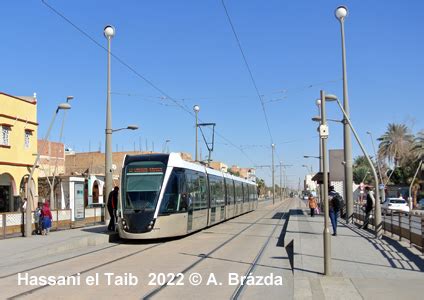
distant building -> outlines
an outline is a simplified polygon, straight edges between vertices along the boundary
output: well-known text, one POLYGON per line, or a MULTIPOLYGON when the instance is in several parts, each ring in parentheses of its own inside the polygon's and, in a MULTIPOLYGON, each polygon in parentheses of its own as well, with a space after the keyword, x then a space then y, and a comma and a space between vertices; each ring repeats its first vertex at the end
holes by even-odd
POLYGON ((229 170, 229 172, 245 179, 250 180, 256 182, 256 175, 255 171, 257 171, 253 168, 242 168, 235 165, 233 165, 229 170))
MULTIPOLYGON (((77 176, 82 175, 86 176, 93 175, 104 175, 105 169, 105 153, 99 152, 84 152, 78 153, 72 152, 65 155, 65 175, 71 176, 77 176)), ((112 157, 112 163, 114 167, 113 176, 113 181, 114 185, 119 186, 120 184, 119 179, 124 157, 128 154, 131 155, 137 155, 150 153, 152 152, 129 151, 127 152, 113 152, 112 157)))
POLYGON ((215 161, 213 161, 209 163, 210 167, 216 170, 222 171, 223 172, 227 172, 228 166, 225 164, 221 162, 215 161))
POLYGON ((50 141, 38 140, 38 153, 40 153, 39 170, 39 177, 46 177, 56 175, 60 175, 65 174, 65 152, 63 143, 54 142, 50 141))
MULTIPOLYGON (((37 102, 35 93, 33 97, 21 96, 14 96, 0 92, 0 192, 0 212, 17 211, 21 205, 21 199, 24 198, 27 182, 37 151, 37 130, 38 126, 37 119, 37 102)), ((37 197, 38 190, 34 182, 37 182, 38 174, 37 169, 33 175, 33 179, 34 193, 28 197, 34 204, 37 203, 37 197)))
POLYGON ((308 174, 305 176, 304 183, 304 190, 306 191, 313 192, 313 194, 316 194, 317 190, 317 186, 316 182, 312 180, 313 175, 312 174, 308 174))

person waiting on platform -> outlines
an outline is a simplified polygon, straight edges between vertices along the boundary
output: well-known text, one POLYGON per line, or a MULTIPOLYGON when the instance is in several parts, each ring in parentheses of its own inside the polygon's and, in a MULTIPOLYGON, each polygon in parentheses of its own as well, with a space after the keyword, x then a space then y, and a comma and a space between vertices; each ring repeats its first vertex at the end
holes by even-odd
POLYGON ((107 207, 110 217, 110 221, 108 226, 108 230, 110 231, 114 231, 115 229, 115 222, 117 206, 119 190, 119 187, 115 186, 113 190, 109 193, 108 198, 107 207))
POLYGON ((336 192, 334 186, 330 186, 329 189, 329 212, 333 230, 333 236, 337 236, 337 220, 342 200, 343 200, 339 193, 336 192))
POLYGON ((308 199, 308 204, 310 209, 310 213, 311 217, 314 217, 316 208, 317 208, 317 202, 315 198, 311 194, 308 199))
POLYGON ((43 205, 43 207, 41 211, 42 223, 42 235, 48 235, 49 232, 52 225, 52 215, 49 207, 49 203, 47 200, 43 205))

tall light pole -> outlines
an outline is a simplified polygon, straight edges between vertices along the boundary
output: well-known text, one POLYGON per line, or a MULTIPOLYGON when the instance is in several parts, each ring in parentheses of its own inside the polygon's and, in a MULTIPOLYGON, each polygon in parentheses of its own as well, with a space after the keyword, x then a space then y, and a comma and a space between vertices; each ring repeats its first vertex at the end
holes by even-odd
MULTIPOLYGON (((40 152, 38 150, 37 153, 36 158, 28 178, 28 182, 26 188, 26 214, 25 233, 25 237, 30 237, 32 234, 32 205, 34 194, 32 188, 32 180, 34 172, 39 160, 40 156, 40 152)), ((60 110, 66 110, 71 108, 70 103, 61 103, 56 109, 51 122, 44 138, 44 141, 47 141, 57 115, 60 110)))
POLYGON ((200 110, 200 106, 199 105, 195 105, 193 106, 193 110, 195 113, 195 117, 196 121, 195 126, 195 161, 198 161, 198 114, 200 110))
MULTIPOLYGON (((52 180, 51 184, 50 197, 50 203, 54 203, 56 209, 58 209, 58 204, 55 198, 54 190, 55 182, 55 178, 57 170, 58 158, 59 157, 56 157, 52 180)), ((61 142, 62 138, 65 120, 66 118, 66 114, 67 110, 65 110, 63 116, 60 132, 59 138, 59 142, 61 142)), ((66 101, 66 103, 69 103, 69 101, 74 99, 74 97, 72 96, 67 96, 66 101)))
POLYGON ((168 143, 172 140, 167 139, 166 141, 165 139, 165 142, 163 146, 162 152, 164 153, 168 153, 169 151, 168 147, 167 149, 168 143))
POLYGON ((279 162, 280 172, 280 197, 282 201, 283 199, 283 194, 282 179, 282 161, 279 162))
MULTIPOLYGON (((343 121, 344 127, 344 162, 345 160, 344 169, 344 176, 345 174, 344 188, 346 203, 346 222, 348 223, 352 222, 353 212, 353 185, 352 152, 351 138, 350 133, 350 128, 345 117, 343 121)), ((349 112, 348 89, 347 82, 346 59, 345 43, 344 22, 345 19, 348 14, 347 6, 339 6, 335 11, 335 17, 339 20, 341 28, 342 59, 343 87, 343 107, 346 114, 347 118, 349 118, 349 112)))
MULTIPOLYGON (((376 187, 379 185, 379 181, 377 173, 373 163, 370 157, 362 143, 356 131, 353 126, 351 121, 337 97, 333 95, 328 95, 326 99, 329 101, 336 101, 344 116, 344 119, 347 121, 350 128, 364 155, 365 156, 373 174, 376 185, 376 187)), ((374 212, 375 226, 375 236, 377 239, 381 238, 382 232, 381 233, 382 228, 381 217, 382 219, 381 212, 380 193, 378 188, 376 188, 375 206, 374 212)))
POLYGON ((275 144, 271 144, 272 150, 272 179, 273 195, 273 204, 275 204, 275 183, 274 179, 275 175, 274 164, 274 158, 275 144))
MULTIPOLYGON (((109 194, 112 190, 113 179, 112 168, 112 127, 111 104, 111 54, 110 50, 111 46, 111 41, 115 34, 115 29, 112 25, 107 25, 104 29, 104 35, 107 40, 107 93, 106 116, 106 127, 105 132, 106 136, 105 147, 105 193, 106 201, 109 194)), ((110 217, 107 209, 105 209, 105 224, 109 221, 110 217)))
POLYGON ((370 137, 371 140, 374 153, 374 156, 376 161, 381 184, 379 186, 381 197, 381 201, 384 202, 385 202, 385 189, 384 182, 382 176, 380 161, 377 155, 376 149, 374 144, 374 140, 371 132, 367 130, 367 134, 371 136, 370 137))
POLYGON ((323 232, 324 254, 324 275, 331 275, 331 243, 329 227, 329 212, 328 189, 328 177, 327 154, 327 140, 329 132, 328 131, 328 126, 326 120, 326 97, 325 93, 322 89, 320 92, 321 106, 321 121, 319 129, 319 133, 321 141, 322 154, 323 176, 323 187, 324 216, 324 228, 323 232))

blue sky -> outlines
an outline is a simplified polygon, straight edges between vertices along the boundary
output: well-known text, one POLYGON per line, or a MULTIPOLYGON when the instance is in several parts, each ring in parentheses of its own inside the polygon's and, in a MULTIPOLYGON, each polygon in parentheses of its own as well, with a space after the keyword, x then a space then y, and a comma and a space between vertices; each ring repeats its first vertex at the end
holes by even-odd
MULTIPOLYGON (((321 88, 342 97, 340 33, 339 23, 334 16, 334 9, 343 3, 349 7, 349 15, 345 24, 351 118, 367 149, 372 152, 371 143, 365 131, 371 130, 376 138, 384 132, 389 122, 406 123, 414 133, 423 129, 421 88, 424 81, 423 5, 421 1, 258 1, 244 1, 226 0, 226 4, 259 90, 263 97, 273 140, 276 145, 276 160, 294 166, 287 170, 291 186, 297 186, 298 178, 303 177, 307 170, 301 164, 313 165, 314 170, 318 169, 317 161, 304 159, 303 154, 316 155, 318 143, 314 123, 309 119, 317 113, 315 102, 321 88)), ((182 105, 190 109, 195 103, 201 106, 199 117, 202 122, 215 122, 217 131, 228 140, 217 137, 213 159, 243 166, 271 164, 270 139, 261 106, 238 48, 220 0, 190 1, 76 1, 48 0, 47 2, 101 44, 106 45, 102 27, 112 23, 118 32, 112 42, 112 52, 182 105), (227 140, 243 149, 244 153, 229 144, 227 140)), ((56 106, 70 95, 75 97, 65 125, 65 143, 78 151, 97 150, 104 140, 106 91, 106 53, 47 7, 40 1, 3 1, 2 10, 1 84, 0 90, 13 95, 38 95, 39 138, 43 136, 56 106)), ((113 135, 113 149, 131 150, 139 145, 160 150, 167 139, 171 140, 169 147, 171 151, 194 152, 194 118, 135 75, 117 61, 112 60, 112 90, 113 128, 137 123, 142 130, 132 132, 122 131, 113 135)), ((329 149, 342 148, 342 131, 339 124, 330 124, 329 149)), ((328 117, 340 118, 340 112, 334 104, 328 104, 328 117)), ((270 182, 270 170, 258 169, 258 175, 270 182)), ((51 138, 58 140, 58 121, 51 138)), ((353 140, 354 157, 361 152, 353 140)))

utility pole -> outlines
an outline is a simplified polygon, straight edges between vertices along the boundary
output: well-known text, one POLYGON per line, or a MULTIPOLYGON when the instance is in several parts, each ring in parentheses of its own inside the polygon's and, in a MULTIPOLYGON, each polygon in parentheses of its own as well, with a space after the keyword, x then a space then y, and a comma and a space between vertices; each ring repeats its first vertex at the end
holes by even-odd
POLYGON ((274 156, 275 144, 273 144, 271 145, 272 149, 272 182, 273 198, 273 204, 275 204, 275 178, 274 161, 274 156))
POLYGON ((280 197, 282 201, 283 199, 283 194, 282 179, 282 163, 280 160, 280 197))

